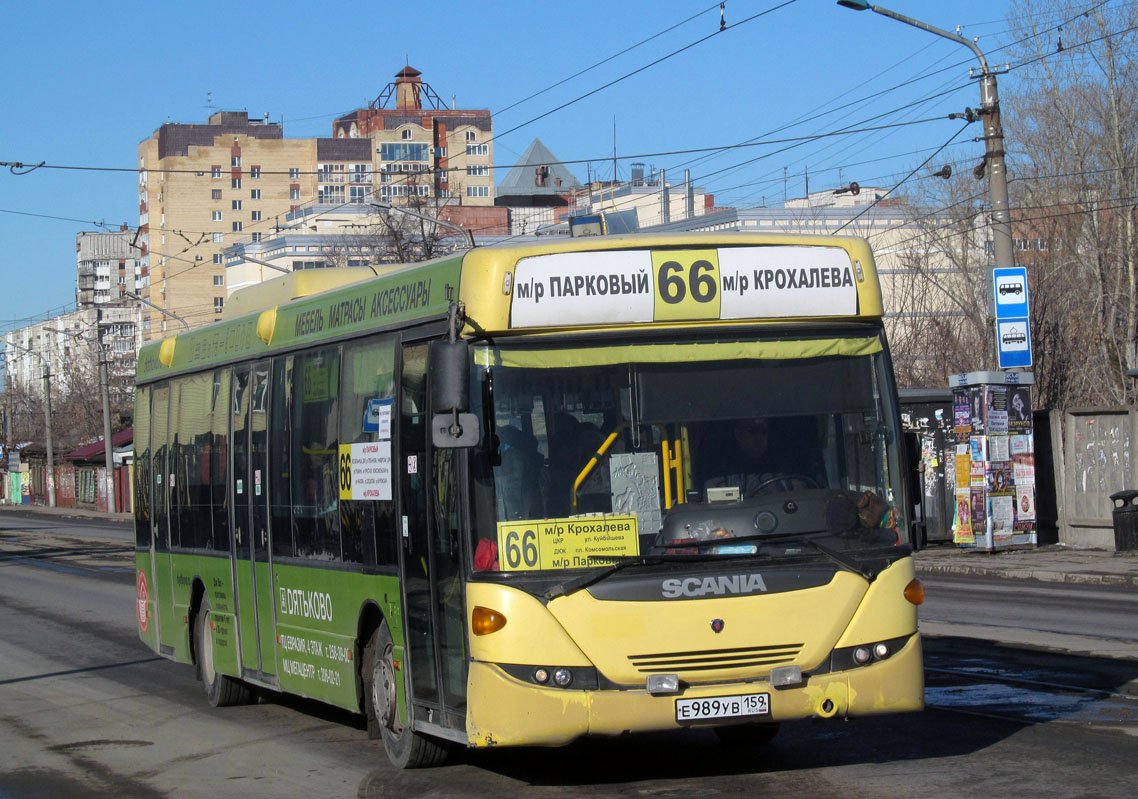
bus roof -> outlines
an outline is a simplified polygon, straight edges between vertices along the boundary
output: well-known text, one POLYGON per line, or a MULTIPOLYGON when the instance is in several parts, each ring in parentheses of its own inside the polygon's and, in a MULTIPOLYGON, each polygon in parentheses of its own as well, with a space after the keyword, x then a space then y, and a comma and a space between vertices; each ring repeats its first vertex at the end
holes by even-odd
POLYGON ((422 263, 376 268, 374 277, 361 270, 322 270, 286 276, 235 293, 229 304, 243 315, 143 346, 138 359, 138 382, 313 343, 443 316, 452 300, 464 302, 469 319, 481 330, 499 334, 648 325, 659 326, 881 318, 883 308, 877 275, 868 243, 856 237, 774 235, 732 232, 671 235, 646 234, 550 240, 481 248, 422 263))

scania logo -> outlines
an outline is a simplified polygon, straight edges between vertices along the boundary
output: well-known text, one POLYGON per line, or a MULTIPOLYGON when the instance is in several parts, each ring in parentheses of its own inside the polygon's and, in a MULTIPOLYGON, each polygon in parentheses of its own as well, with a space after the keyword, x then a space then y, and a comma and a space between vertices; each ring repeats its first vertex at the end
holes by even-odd
POLYGON ((747 594, 768 591, 760 574, 739 574, 741 575, 677 578, 664 580, 661 585, 662 596, 666 598, 676 598, 681 596, 698 597, 710 595, 747 594))
POLYGON ((710 626, 713 632, 717 634, 721 632, 724 628, 725 624, 722 619, 714 619, 710 622, 710 626))

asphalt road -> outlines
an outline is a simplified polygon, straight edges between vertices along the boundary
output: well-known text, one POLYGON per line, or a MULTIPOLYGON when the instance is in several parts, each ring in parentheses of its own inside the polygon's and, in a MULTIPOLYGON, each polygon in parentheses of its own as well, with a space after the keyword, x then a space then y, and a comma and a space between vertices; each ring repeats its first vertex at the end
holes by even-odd
MULTIPOLYGON (((1057 700, 1049 714, 1033 715, 1045 701, 1037 690, 1028 698, 1005 686, 1000 696, 965 690, 976 681, 930 671, 930 686, 939 706, 920 714, 856 721, 805 722, 786 725, 774 743, 759 750, 725 748, 709 733, 689 732, 615 740, 594 740, 561 749, 463 752, 452 766, 427 771, 399 772, 390 767, 379 745, 368 740, 356 717, 309 703, 271 698, 250 706, 210 709, 190 668, 156 657, 136 639, 131 544, 100 541, 78 529, 26 530, 5 521, 0 531, 0 797, 7 799, 64 795, 114 797, 589 796, 601 797, 718 795, 911 797, 915 792, 953 798, 1015 793, 1030 796, 1132 796, 1138 725, 1100 712, 1106 700, 1090 695, 1077 710, 1057 700), (953 702, 954 685, 970 698, 968 703, 953 702)), ((1093 687, 1122 685, 1138 664, 983 645, 964 639, 928 639, 926 660, 937 668, 1001 669, 1057 679, 1074 672, 1097 674, 1093 687)), ((991 602, 1008 602, 998 591, 991 602)))

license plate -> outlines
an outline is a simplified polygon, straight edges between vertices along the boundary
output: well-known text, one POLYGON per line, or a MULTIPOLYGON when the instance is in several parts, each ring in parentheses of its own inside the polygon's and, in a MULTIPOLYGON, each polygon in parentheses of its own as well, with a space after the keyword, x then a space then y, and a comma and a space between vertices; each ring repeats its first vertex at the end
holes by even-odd
POLYGON ((769 714, 769 693, 757 693, 755 694, 684 699, 675 700, 676 722, 687 722, 712 719, 720 719, 769 714))

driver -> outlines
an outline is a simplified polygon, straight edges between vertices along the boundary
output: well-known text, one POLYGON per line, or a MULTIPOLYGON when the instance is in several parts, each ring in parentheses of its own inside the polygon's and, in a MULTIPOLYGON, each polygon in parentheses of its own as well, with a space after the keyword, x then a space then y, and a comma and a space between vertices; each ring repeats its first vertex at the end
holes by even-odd
POLYGON ((738 487, 741 498, 748 498, 761 494, 810 487, 801 476, 790 474, 793 470, 786 468, 770 446, 770 422, 766 419, 742 419, 732 423, 729 441, 721 448, 712 448, 711 460, 704 472, 710 476, 705 481, 703 488, 738 487))

